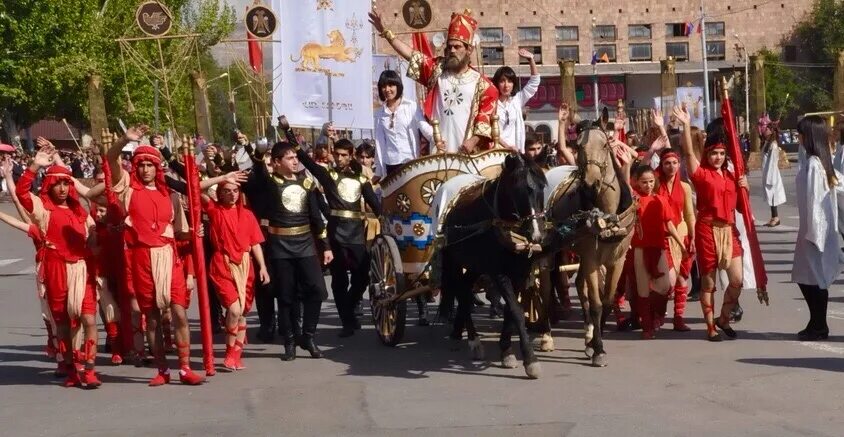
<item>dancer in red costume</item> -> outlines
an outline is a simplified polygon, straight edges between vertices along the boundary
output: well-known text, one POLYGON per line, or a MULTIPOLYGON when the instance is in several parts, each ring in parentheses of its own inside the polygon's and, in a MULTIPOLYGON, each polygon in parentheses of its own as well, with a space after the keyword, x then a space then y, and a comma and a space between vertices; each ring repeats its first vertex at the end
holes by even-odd
POLYGON ((245 316, 251 308, 254 297, 254 287, 255 271, 251 264, 250 252, 258 265, 259 280, 265 285, 270 281, 260 244, 265 241, 257 220, 251 211, 244 206, 240 196, 240 190, 237 184, 227 182, 219 185, 217 189, 217 201, 203 195, 203 204, 210 221, 210 237, 215 250, 211 258, 209 275, 215 286, 220 302, 227 310, 225 325, 227 334, 226 353, 223 365, 230 370, 241 370, 245 368, 241 359, 246 332, 246 323, 245 316))
POLYGON ((101 195, 92 206, 91 213, 96 223, 95 231, 96 239, 96 246, 94 250, 94 273, 98 301, 102 315, 106 333, 106 340, 111 352, 111 362, 116 365, 123 364, 123 345, 121 341, 119 325, 121 318, 120 306, 118 304, 118 286, 119 280, 117 276, 119 269, 123 267, 121 262, 123 257, 123 242, 119 229, 120 223, 114 223, 114 217, 109 215, 107 200, 101 195))
POLYGON ((30 232, 32 239, 42 239, 38 256, 40 260, 38 273, 44 285, 51 313, 57 327, 56 334, 59 340, 59 352, 64 356, 65 370, 68 375, 64 385, 94 388, 101 384, 94 371, 97 338, 96 311, 93 276, 88 270, 88 260, 91 254, 87 244, 89 228, 94 223, 81 204, 69 170, 59 165, 53 165, 56 150, 48 144, 40 149, 29 168, 21 177, 16 188, 16 193, 22 205, 32 217, 41 234, 30 232), (81 321, 85 336, 83 352, 84 368, 81 374, 72 363, 71 329, 81 321), (30 191, 38 170, 47 167, 39 195, 33 195, 30 191))
MULTIPOLYGON (((683 241, 673 223, 673 210, 665 197, 654 193, 655 179, 653 170, 645 163, 635 169, 633 177, 639 204, 637 212, 637 226, 631 243, 637 294, 637 309, 641 322, 643 339, 653 339, 657 326, 655 317, 664 304, 676 280, 676 269, 666 247, 668 238, 672 239, 682 247, 683 241)), ((682 248, 682 254, 686 255, 685 249, 682 248)))
POLYGON ((120 200, 126 213, 124 238, 125 242, 126 280, 128 291, 146 318, 146 330, 156 333, 149 338, 159 373, 149 382, 150 386, 159 386, 169 383, 170 375, 159 327, 162 311, 170 308, 175 326, 179 361, 179 376, 182 383, 190 385, 199 385, 205 380, 190 369, 190 340, 186 314, 188 296, 183 267, 175 253, 175 237, 186 238, 188 232, 187 221, 177 199, 171 195, 165 184, 161 156, 158 150, 150 146, 138 146, 132 157, 132 175, 120 167, 119 159, 122 148, 130 141, 137 141, 144 133, 145 127, 129 129, 124 136, 113 144, 107 155, 108 163, 113 172, 111 176, 112 188, 120 200))
POLYGON ((682 108, 674 107, 675 118, 682 123, 684 128, 683 149, 688 170, 697 195, 697 218, 695 234, 695 245, 701 278, 701 304, 707 328, 707 339, 711 341, 722 341, 715 327, 720 328, 730 339, 738 336, 730 326, 730 313, 737 304, 742 288, 743 272, 742 249, 735 223, 735 213, 737 206, 737 187, 747 188, 746 177, 737 178, 727 168, 727 157, 724 134, 718 132, 717 124, 724 121, 718 118, 710 124, 703 153, 700 159, 695 155, 692 145, 689 114, 682 108), (720 316, 716 319, 713 314, 716 270, 723 270, 727 273, 729 284, 726 290, 720 316))
MULTIPOLYGON (((657 171, 658 177, 658 184, 656 192, 667 199, 672 211, 672 222, 678 233, 685 243, 681 246, 672 239, 666 240, 671 258, 677 272, 677 277, 674 286, 674 306, 673 329, 677 331, 690 331, 683 318, 688 297, 689 281, 695 248, 694 242, 695 236, 695 217, 691 186, 680 179, 680 155, 674 150, 669 148, 663 150, 660 156, 660 166, 657 171), (682 256, 684 247, 689 256, 682 256)), ((661 319, 665 314, 664 308, 658 312, 661 319)))

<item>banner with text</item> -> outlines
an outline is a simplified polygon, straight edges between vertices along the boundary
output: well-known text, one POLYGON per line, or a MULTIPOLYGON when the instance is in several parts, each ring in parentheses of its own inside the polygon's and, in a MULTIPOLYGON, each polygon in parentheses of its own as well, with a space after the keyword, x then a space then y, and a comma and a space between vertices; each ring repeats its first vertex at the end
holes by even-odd
POLYGON ((330 2, 291 0, 273 0, 273 7, 280 17, 280 42, 273 43, 273 70, 282 73, 274 78, 274 118, 284 113, 292 125, 319 127, 331 119, 338 128, 372 129, 373 120, 371 88, 372 78, 372 37, 367 15, 371 7, 371 0, 345 0, 341 2, 330 2))

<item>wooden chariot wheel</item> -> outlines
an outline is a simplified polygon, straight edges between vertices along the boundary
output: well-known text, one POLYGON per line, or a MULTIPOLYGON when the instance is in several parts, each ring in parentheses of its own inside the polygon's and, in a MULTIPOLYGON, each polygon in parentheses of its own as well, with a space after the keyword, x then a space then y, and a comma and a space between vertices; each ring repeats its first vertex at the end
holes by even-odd
POLYGON ((371 248, 370 283, 369 289, 372 315, 376 333, 383 344, 390 346, 396 346, 401 340, 405 330, 406 321, 407 301, 400 296, 405 290, 405 280, 399 250, 392 236, 380 235, 375 238, 371 248))

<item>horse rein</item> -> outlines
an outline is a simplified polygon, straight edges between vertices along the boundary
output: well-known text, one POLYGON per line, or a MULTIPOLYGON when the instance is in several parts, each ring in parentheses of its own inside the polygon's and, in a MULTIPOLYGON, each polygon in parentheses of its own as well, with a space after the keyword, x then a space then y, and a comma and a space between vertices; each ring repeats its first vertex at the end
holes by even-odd
POLYGON ((603 192, 605 187, 613 188, 612 187, 611 183, 617 180, 618 175, 614 171, 613 181, 609 182, 605 182, 607 168, 612 161, 612 147, 610 141, 610 137, 603 130, 595 128, 589 128, 589 131, 594 130, 600 131, 604 136, 606 140, 602 148, 605 153, 605 158, 609 158, 609 163, 607 159, 601 162, 591 159, 586 158, 584 161, 583 171, 580 175, 580 179, 585 182, 586 170, 590 164, 600 169, 600 179, 598 182, 600 186, 598 187, 596 195, 600 196, 603 192))

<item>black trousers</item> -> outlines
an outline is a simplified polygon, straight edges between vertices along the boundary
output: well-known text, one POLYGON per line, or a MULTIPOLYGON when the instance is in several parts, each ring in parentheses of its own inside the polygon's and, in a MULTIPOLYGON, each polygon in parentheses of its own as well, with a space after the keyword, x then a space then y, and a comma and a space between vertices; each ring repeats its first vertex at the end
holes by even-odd
POLYGON ((319 320, 322 302, 327 296, 326 289, 319 258, 315 255, 310 257, 283 259, 272 259, 273 279, 274 289, 277 294, 279 302, 279 329, 286 341, 291 341, 296 334, 294 325, 299 313, 299 306, 297 302, 301 302, 303 319, 302 326, 302 335, 314 337, 319 320))
MULTIPOLYGON (((260 331, 266 333, 272 333, 276 311, 275 304, 276 294, 273 289, 275 281, 274 270, 270 264, 268 267, 271 283, 264 285, 259 281, 255 280, 255 304, 259 319, 260 331)), ((269 252, 267 243, 261 243, 264 259, 270 261, 269 252)), ((256 278, 258 277, 258 264, 253 262, 256 278)))
POLYGON ((827 321, 828 293, 828 289, 822 289, 815 285, 798 284, 802 294, 805 299, 810 311, 810 320, 807 327, 816 331, 829 331, 827 321))
POLYGON ((355 320, 354 309, 361 299, 370 282, 369 274, 370 258, 365 245, 345 245, 332 242, 331 246, 334 258, 329 267, 332 277, 332 292, 340 319, 343 327, 353 327, 355 320))

